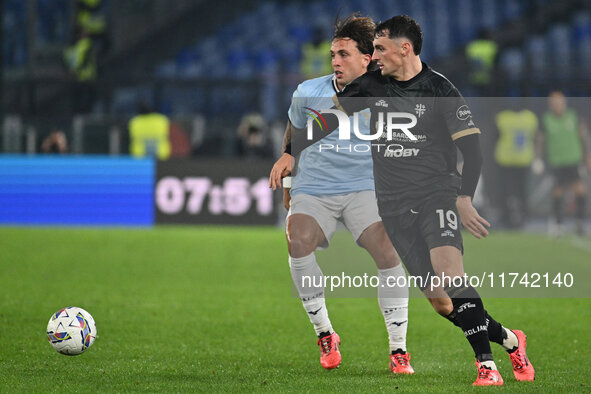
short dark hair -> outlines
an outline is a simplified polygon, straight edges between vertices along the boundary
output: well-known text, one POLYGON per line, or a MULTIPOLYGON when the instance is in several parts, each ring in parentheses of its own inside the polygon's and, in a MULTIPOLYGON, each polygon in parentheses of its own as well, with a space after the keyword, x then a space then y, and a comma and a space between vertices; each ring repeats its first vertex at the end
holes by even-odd
POLYGON ((363 54, 367 54, 372 55, 374 49, 373 46, 373 42, 375 30, 375 24, 371 18, 367 17, 361 17, 359 13, 354 13, 346 18, 335 22, 333 40, 338 39, 344 39, 348 38, 354 40, 357 44, 358 50, 363 54))
POLYGON ((412 45, 414 54, 419 55, 422 48, 423 36, 421 28, 417 21, 406 15, 398 15, 378 24, 375 30, 376 37, 387 36, 391 39, 399 38, 403 37, 408 39, 412 45))

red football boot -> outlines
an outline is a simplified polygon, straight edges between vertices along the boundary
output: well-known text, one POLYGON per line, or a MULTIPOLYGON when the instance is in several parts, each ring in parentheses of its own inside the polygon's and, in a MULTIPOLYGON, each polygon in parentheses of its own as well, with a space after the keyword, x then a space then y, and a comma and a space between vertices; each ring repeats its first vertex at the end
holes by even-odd
POLYGON ((533 381, 535 378, 535 371, 533 365, 530 363, 526 353, 526 336, 523 331, 517 330, 510 330, 517 336, 518 342, 518 347, 516 350, 509 354, 511 361, 513 365, 513 370, 516 380, 521 381, 533 381))
POLYGON ((503 386, 503 380, 498 370, 494 370, 490 369, 485 366, 480 362, 477 359, 475 363, 478 369, 478 376, 476 380, 473 384, 473 386, 503 386))
POLYGON ((408 352, 404 354, 397 353, 390 355, 390 370, 395 374, 414 374, 414 370, 409 362, 411 357, 408 352))
POLYGON ((340 338, 336 332, 334 332, 327 336, 318 339, 318 344, 320 347, 321 356, 320 354, 320 362, 322 366, 326 369, 332 369, 336 368, 340 365, 341 361, 341 355, 339 349, 340 342, 340 338))

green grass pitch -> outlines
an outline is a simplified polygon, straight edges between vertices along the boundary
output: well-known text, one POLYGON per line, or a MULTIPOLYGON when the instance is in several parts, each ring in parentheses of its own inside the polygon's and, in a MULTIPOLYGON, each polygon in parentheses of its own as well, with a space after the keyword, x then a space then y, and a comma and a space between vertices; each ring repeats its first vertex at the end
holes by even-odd
MULTIPOLYGON (((386 332, 375 298, 332 298, 327 300, 331 320, 342 339, 343 363, 339 369, 327 372, 320 367, 314 333, 298 299, 292 296, 284 237, 280 228, 159 227, 152 229, 4 228, 0 228, 0 392, 112 392, 137 391, 160 392, 214 391, 375 392, 465 392, 501 390, 508 392, 591 392, 591 342, 591 299, 577 298, 484 299, 488 312, 509 327, 523 329, 528 335, 528 353, 537 370, 536 382, 515 382, 509 359, 499 346, 493 344, 494 355, 505 381, 504 388, 471 388, 476 372, 471 351, 461 332, 433 312, 424 298, 410 299, 408 345, 416 375, 395 377, 389 372, 386 332), (44 330, 52 312, 69 305, 85 307, 96 319, 99 337, 89 352, 72 358, 58 354, 48 345, 44 330)), ((478 270, 478 264, 513 267, 523 261, 558 271, 565 260, 591 265, 590 240, 576 241, 566 238, 551 242, 543 236, 499 232, 480 242, 466 236, 466 260, 474 261, 466 269, 478 270)), ((337 253, 358 253, 348 234, 338 234, 331 247, 337 253)), ((330 250, 319 254, 320 263, 329 259, 330 250)), ((588 277, 575 279, 588 285, 588 277)))

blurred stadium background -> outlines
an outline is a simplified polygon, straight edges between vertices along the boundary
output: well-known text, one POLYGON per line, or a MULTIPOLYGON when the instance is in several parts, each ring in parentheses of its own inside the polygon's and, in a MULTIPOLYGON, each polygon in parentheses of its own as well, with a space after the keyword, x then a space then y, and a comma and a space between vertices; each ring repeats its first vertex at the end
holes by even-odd
MULTIPOLYGON (((271 163, 279 154, 286 114, 294 88, 306 77, 326 71, 326 59, 305 57, 311 43, 329 40, 335 16, 357 11, 379 20, 404 12, 420 21, 426 38, 421 58, 449 77, 466 96, 545 97, 551 88, 561 88, 569 97, 588 97, 591 86, 591 2, 583 0, 560 1, 539 0, 305 1, 235 1, 218 4, 197 0, 128 0, 7 0, 2 3, 2 153, 3 181, 2 200, 14 203, 1 209, 0 223, 135 223, 172 222, 195 223, 275 223, 282 210, 268 200, 274 197, 257 183, 268 174, 265 165, 249 168, 236 162, 245 158, 271 163), (168 123, 167 152, 152 152, 169 163, 145 163, 143 176, 128 182, 138 165, 124 160, 134 150, 129 123, 141 108, 162 114, 168 123), (467 47, 485 33, 495 45, 494 60, 485 84, 470 77, 474 61, 467 54, 467 47), (68 179, 64 156, 47 163, 36 154, 56 151, 89 159, 73 165, 91 171, 77 180, 90 176, 96 180, 94 187, 84 191, 75 178, 68 179), (55 194, 56 209, 51 215, 51 204, 34 209, 31 202, 43 191, 55 194), (207 169, 191 173, 178 159, 208 161, 207 169), (233 207, 221 206, 228 190, 238 196, 233 207), (191 186, 181 182, 185 177, 197 177, 206 183, 191 186), (67 197, 81 194, 94 193, 92 202, 67 197), (105 168, 105 162, 114 173, 104 172, 97 178, 95 168, 105 168), (135 219, 123 218, 131 208, 139 215, 135 219), (84 204, 93 204, 96 210, 86 215, 84 204), (156 200, 156 212, 152 212, 147 198, 156 200), (62 212, 67 206, 72 210, 71 221, 62 212), (63 146, 55 141, 56 133, 66 141, 63 146), (66 181, 70 188, 55 188, 66 181), (238 218, 247 211, 246 220, 238 218), (253 142, 251 133, 260 137, 253 142)), ((494 126, 486 124, 484 181, 481 207, 495 222, 504 197, 493 153, 498 134, 494 126)), ((534 219, 548 214, 550 184, 532 175, 528 181, 534 219)), ((147 155, 143 147, 135 156, 147 155)))

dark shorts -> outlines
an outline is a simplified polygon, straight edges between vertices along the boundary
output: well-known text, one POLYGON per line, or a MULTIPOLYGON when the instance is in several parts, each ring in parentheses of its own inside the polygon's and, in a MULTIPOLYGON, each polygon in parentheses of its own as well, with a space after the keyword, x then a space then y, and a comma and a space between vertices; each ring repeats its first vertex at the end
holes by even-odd
POLYGON ((429 250, 441 246, 454 246, 463 253, 463 245, 461 231, 461 222, 455 205, 456 195, 443 195, 445 196, 434 197, 418 202, 414 208, 402 214, 395 216, 383 216, 382 220, 388 235, 410 275, 423 277, 421 289, 425 288, 428 278, 435 275, 430 258, 429 250))
POLYGON ((551 170, 554 178, 555 185, 560 186, 567 186, 582 179, 579 172, 579 165, 572 165, 574 166, 556 167, 551 170))

